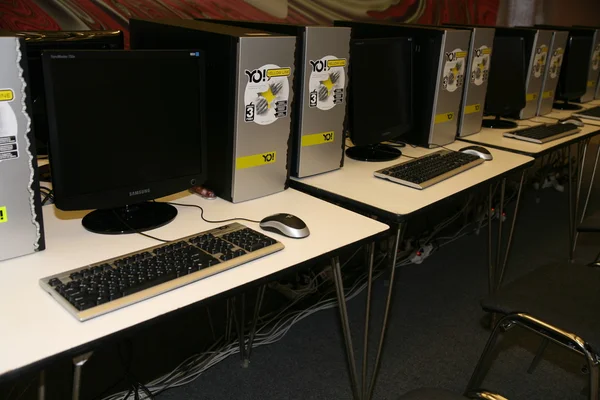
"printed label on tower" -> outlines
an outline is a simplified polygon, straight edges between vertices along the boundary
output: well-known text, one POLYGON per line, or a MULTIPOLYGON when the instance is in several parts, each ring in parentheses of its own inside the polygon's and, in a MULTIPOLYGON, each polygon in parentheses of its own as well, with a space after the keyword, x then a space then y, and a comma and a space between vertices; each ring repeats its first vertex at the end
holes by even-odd
POLYGON ((484 45, 474 50, 474 56, 471 69, 471 82, 478 86, 482 85, 488 78, 490 63, 491 48, 489 48, 484 45))
POLYGON ((592 54, 592 69, 594 70, 598 70, 599 67, 600 69, 600 44, 598 44, 595 48, 592 54))
POLYGON ((467 52, 460 49, 455 49, 454 51, 445 53, 446 60, 444 65, 443 74, 442 88, 450 92, 454 92, 455 91, 463 86, 465 67, 465 59, 467 55, 467 52))
POLYGON ((0 223, 4 223, 8 221, 7 210, 5 206, 1 206, 0 209, 0 223))
POLYGON ((329 55, 317 60, 309 60, 309 65, 311 72, 309 80, 309 107, 316 107, 325 111, 333 108, 335 105, 343 103, 344 99, 345 78, 345 72, 344 68, 347 63, 346 59, 342 59, 329 55))
MULTIPOLYGON (((16 116, 9 103, 5 101, 0 101, 0 161, 15 159, 19 157, 17 141, 18 125, 16 116)), ((12 94, 12 91, 8 91, 12 94)))
POLYGON ((0 101, 12 101, 14 98, 14 93, 12 89, 0 89, 0 101))
POLYGON ((534 62, 532 70, 533 76, 536 78, 540 78, 546 64, 547 60, 548 47, 546 45, 542 45, 536 49, 536 53, 534 58, 534 62))
POLYGON ((557 79, 562 64, 564 51, 562 47, 558 47, 553 53, 550 62, 549 71, 549 75, 551 79, 557 79))
POLYGON ((301 142, 301 146, 304 147, 317 145, 329 143, 333 142, 335 137, 334 135, 334 131, 328 131, 324 132, 302 136, 301 142))
POLYGON ((255 70, 245 70, 245 74, 248 79, 244 95, 245 113, 244 118, 245 122, 254 122, 260 125, 267 125, 273 123, 279 118, 287 117, 288 111, 289 89, 289 77, 291 73, 291 68, 287 67, 282 67, 272 64, 267 64, 255 70))
POLYGON ((248 156, 238 157, 236 160, 236 169, 243 169, 261 166, 263 165, 275 163, 276 161, 276 152, 274 151, 265 153, 252 155, 248 156))

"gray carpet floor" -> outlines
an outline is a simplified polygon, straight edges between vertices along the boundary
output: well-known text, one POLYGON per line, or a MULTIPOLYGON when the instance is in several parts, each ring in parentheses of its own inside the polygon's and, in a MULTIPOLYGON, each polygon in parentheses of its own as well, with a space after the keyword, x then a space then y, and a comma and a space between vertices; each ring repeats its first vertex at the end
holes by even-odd
MULTIPOLYGON (((487 340, 490 331, 485 328, 485 315, 479 307, 479 299, 487 293, 486 247, 487 235, 483 234, 467 236, 441 249, 420 265, 411 265, 397 270, 392 309, 375 396, 376 399, 394 399, 405 392, 418 387, 439 387, 462 393, 487 340)), ((315 314, 295 325, 285 338, 276 344, 255 348, 249 368, 242 368, 238 356, 231 357, 208 371, 191 384, 168 391, 158 396, 158 400, 201 399, 241 400, 272 399, 350 399, 349 379, 337 308, 315 314)), ((579 371, 584 364, 580 357, 554 345, 549 346, 541 363, 532 375, 526 372, 540 341, 536 336, 515 328, 506 334, 498 347, 497 357, 484 383, 485 387, 512 399, 585 399, 586 376, 579 371)), ((528 189, 523 199, 506 281, 555 260, 567 260, 567 195, 547 188, 537 194, 528 189)), ((348 302, 348 306, 357 354, 362 354, 362 325, 364 321, 365 297, 364 293, 348 302)), ((385 278, 380 278, 375 284, 372 311, 373 322, 370 344, 374 354, 387 287, 385 278)), ((600 249, 600 237, 589 234, 580 236, 576 257, 580 262, 590 262, 600 249)), ((596 179, 592 208, 598 209, 600 179, 596 179)))

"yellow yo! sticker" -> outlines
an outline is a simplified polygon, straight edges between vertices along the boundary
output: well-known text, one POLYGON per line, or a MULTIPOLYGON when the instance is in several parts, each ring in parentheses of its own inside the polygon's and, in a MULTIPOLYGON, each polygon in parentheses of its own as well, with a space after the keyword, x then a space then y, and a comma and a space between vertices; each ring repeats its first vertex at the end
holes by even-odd
POLYGON ((528 102, 536 100, 538 98, 538 94, 536 93, 528 93, 526 96, 526 101, 528 102))
POLYGON ((474 105, 469 105, 464 107, 464 114, 466 115, 476 113, 480 111, 481 111, 481 105, 479 104, 472 104, 474 105))
POLYGON ((450 113, 446 113, 438 114, 435 116, 434 123, 437 124, 449 122, 453 120, 454 118, 454 113, 452 112, 448 112, 450 113))
POLYGON ((302 147, 312 146, 317 145, 323 144, 330 143, 334 141, 334 131, 329 131, 327 132, 323 132, 315 134, 307 135, 303 136, 301 142, 302 147))
POLYGON ((553 91, 544 91, 542 94, 542 98, 545 99, 551 98, 553 95, 553 91))
POLYGON ((7 211, 5 206, 1 206, 3 207, 0 207, 0 223, 2 223, 7 222, 8 218, 7 215, 7 211))
POLYGON ((330 59, 332 60, 327 60, 327 65, 329 68, 338 67, 342 67, 346 66, 346 59, 330 59))
POLYGON ((267 77, 274 77, 289 76, 291 72, 291 68, 281 68, 277 69, 271 69, 267 70, 267 77))
POLYGON ((592 81, 588 81, 587 83, 587 87, 595 87, 596 85, 596 81, 590 80, 592 81))
POLYGON ((0 89, 0 101, 12 101, 14 98, 14 93, 12 89, 0 89))
POLYGON ((276 161, 276 151, 241 157, 236 158, 236 169, 243 169, 261 166, 263 165, 275 163, 276 161))

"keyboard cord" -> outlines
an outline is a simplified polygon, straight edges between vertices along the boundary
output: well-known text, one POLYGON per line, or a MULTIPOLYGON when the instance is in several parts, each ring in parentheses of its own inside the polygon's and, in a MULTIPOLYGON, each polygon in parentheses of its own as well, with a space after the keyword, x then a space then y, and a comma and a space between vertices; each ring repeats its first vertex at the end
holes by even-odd
POLYGON ((258 224, 261 222, 259 221, 241 217, 237 217, 221 220, 209 220, 204 217, 204 211, 202 207, 198 205, 190 204, 177 203, 171 202, 166 202, 166 204, 175 205, 175 206, 192 207, 200 209, 201 213, 201 216, 202 220, 208 223, 219 223, 230 222, 239 220, 258 224))

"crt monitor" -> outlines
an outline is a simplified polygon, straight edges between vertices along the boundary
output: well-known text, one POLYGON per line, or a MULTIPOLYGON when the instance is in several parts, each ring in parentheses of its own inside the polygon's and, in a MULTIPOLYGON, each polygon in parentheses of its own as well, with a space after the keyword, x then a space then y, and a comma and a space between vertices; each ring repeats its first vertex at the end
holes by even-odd
POLYGON ((496 116, 496 119, 484 119, 482 123, 483 127, 502 129, 517 127, 515 122, 501 119, 501 117, 508 117, 517 115, 526 106, 526 71, 525 42, 523 37, 517 36, 497 36, 494 39, 484 110, 485 114, 496 116))
POLYGON ((67 50, 74 49, 123 49, 123 32, 117 31, 31 31, 8 33, 25 39, 25 52, 28 63, 28 71, 33 118, 33 124, 36 140, 36 148, 37 154, 48 155, 48 125, 47 120, 41 57, 42 51, 53 49, 67 50))
POLYGON ((178 210, 165 203, 148 201, 203 184, 206 178, 206 132, 204 128, 204 55, 197 51, 100 51, 46 51, 42 55, 44 77, 48 110, 52 175, 55 204, 60 210, 77 210, 98 209, 85 216, 82 222, 85 228, 92 232, 110 234, 139 232, 161 226, 175 218, 178 210))
POLYGON ((399 149, 379 143, 396 138, 411 130, 413 120, 412 113, 412 61, 413 43, 410 38, 379 38, 376 39, 351 40, 350 57, 352 61, 349 68, 349 127, 350 137, 354 145, 346 150, 346 154, 349 158, 365 161, 379 161, 392 160, 401 156, 399 149))
POLYGON ((561 70, 557 87, 556 98, 562 101, 554 103, 554 108, 568 110, 577 110, 582 108, 568 102, 577 100, 583 96, 587 89, 587 79, 592 47, 592 36, 586 35, 576 35, 571 33, 567 42, 561 70))

